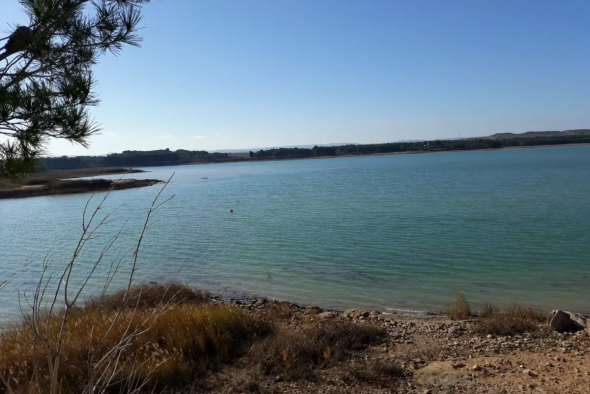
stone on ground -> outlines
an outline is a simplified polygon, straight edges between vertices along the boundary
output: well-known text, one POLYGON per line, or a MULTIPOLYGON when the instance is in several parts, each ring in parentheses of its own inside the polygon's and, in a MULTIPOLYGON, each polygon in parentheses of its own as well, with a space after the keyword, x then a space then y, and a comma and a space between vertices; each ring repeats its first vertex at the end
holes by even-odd
POLYGON ((557 331, 565 331, 571 328, 572 324, 572 321, 569 314, 561 310, 556 310, 556 311, 550 322, 550 326, 552 330, 557 331))
POLYGON ((343 316, 346 318, 357 319, 361 317, 365 318, 369 316, 369 314, 367 311, 360 309, 349 309, 343 312, 343 316))

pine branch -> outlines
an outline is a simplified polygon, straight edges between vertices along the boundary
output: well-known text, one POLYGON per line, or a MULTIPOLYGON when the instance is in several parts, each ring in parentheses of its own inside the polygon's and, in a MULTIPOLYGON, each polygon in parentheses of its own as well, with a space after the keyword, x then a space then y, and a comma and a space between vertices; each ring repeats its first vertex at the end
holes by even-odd
POLYGON ((0 133, 13 141, 0 150, 0 178, 18 167, 9 163, 26 162, 39 155, 44 145, 52 138, 65 139, 86 147, 89 143, 89 138, 100 130, 99 125, 89 117, 89 109, 100 103, 94 91, 95 83, 91 71, 99 56, 108 51, 117 55, 125 45, 139 46, 141 39, 136 33, 141 19, 141 6, 150 0, 19 0, 29 18, 28 26, 17 26, 12 34, 1 41, 6 43, 0 50, 0 61, 5 60, 5 64, 0 66, 0 133))

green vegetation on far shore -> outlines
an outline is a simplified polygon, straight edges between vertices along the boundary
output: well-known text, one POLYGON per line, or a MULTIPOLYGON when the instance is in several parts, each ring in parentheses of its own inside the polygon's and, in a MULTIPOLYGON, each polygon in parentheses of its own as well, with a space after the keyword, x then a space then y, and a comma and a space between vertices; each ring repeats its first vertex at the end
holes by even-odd
POLYGON ((204 151, 193 151, 183 150, 171 151, 168 149, 148 151, 125 151, 121 153, 114 153, 104 156, 50 157, 42 158, 38 160, 40 170, 45 171, 68 170, 85 168, 112 167, 134 167, 157 166, 175 165, 197 163, 210 163, 240 160, 243 158, 231 157, 226 153, 212 153, 204 151))
POLYGON ((255 160, 273 160, 379 154, 412 153, 498 149, 516 147, 528 147, 552 145, 577 144, 585 144, 590 143, 590 130, 581 130, 574 133, 562 133, 548 135, 528 134, 501 135, 488 137, 467 139, 385 143, 379 144, 352 144, 337 146, 316 146, 312 148, 275 148, 239 154, 199 151, 180 150, 172 151, 168 149, 149 151, 126 151, 105 156, 52 157, 39 159, 39 164, 42 170, 46 171, 119 166, 133 167, 175 165, 203 163, 216 163, 255 160))
POLYGON ((580 144, 590 143, 590 131, 585 133, 527 137, 529 136, 516 136, 511 138, 496 138, 490 137, 453 140, 442 140, 372 144, 353 144, 327 147, 317 146, 311 149, 299 148, 283 148, 264 150, 260 150, 254 154, 254 158, 261 159, 275 159, 298 158, 332 156, 402 153, 414 153, 494 149, 499 149, 513 147, 527 147, 549 145, 580 144))

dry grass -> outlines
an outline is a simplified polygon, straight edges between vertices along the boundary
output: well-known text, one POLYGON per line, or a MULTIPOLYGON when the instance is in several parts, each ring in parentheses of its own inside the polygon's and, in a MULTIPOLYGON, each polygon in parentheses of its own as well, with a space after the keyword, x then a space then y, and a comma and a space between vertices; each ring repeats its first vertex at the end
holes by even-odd
POLYGON ((484 303, 476 313, 473 313, 469 304, 466 298, 462 293, 458 293, 453 301, 447 305, 447 316, 453 320, 463 320, 477 315, 476 331, 483 334, 502 335, 514 335, 537 330, 539 324, 548 321, 548 315, 540 309, 530 306, 517 303, 509 303, 502 307, 489 303, 484 303))
MULTIPOLYGON (((110 309, 113 299, 109 299, 102 308, 96 299, 91 307, 72 310, 66 326, 67 334, 63 343, 60 371, 61 392, 65 394, 82 392, 87 381, 88 362, 91 351, 95 352, 94 360, 98 360, 115 347, 125 333, 137 329, 142 331, 122 350, 119 369, 110 364, 106 364, 99 368, 99 373, 112 370, 117 374, 113 382, 124 381, 131 376, 138 382, 148 379, 151 387, 172 387, 190 384, 195 378, 221 362, 226 362, 246 352, 247 347, 256 339, 268 335, 272 330, 269 324, 255 319, 236 308, 224 305, 198 304, 180 304, 166 306, 157 311, 157 318, 153 318, 154 310, 151 306, 138 309, 127 308, 115 320, 116 311, 110 309), (99 346, 102 337, 105 341, 99 346), (115 325, 110 329, 113 319, 115 325)), ((42 387, 47 371, 46 355, 43 348, 33 346, 35 339, 25 322, 0 334, 0 372, 18 393, 31 392, 35 387, 30 383, 33 376, 35 360, 39 361, 39 377, 42 387)), ((61 321, 61 316, 45 317, 40 325, 49 338, 57 338, 61 321)), ((120 388, 115 383, 110 391, 118 392, 120 388)))
POLYGON ((454 299, 447 306, 447 315, 450 319, 455 320, 462 320, 470 318, 472 314, 470 306, 466 299, 465 295, 461 293, 457 293, 454 299))
POLYGON ((205 387, 199 391, 194 391, 195 394, 202 392, 212 391, 217 387, 216 393, 220 392, 241 393, 264 394, 277 394, 283 392, 274 387, 271 380, 265 379, 258 373, 249 369, 233 369, 222 376, 215 377, 218 382, 213 382, 213 387, 205 387), (224 386, 225 390, 220 390, 220 386, 224 386))
POLYGON ((345 374, 342 378, 344 382, 349 383, 356 381, 370 383, 379 387, 391 387, 398 383, 399 379, 405 376, 404 368, 393 359, 373 359, 368 361, 357 362, 346 370, 345 374))
POLYGON ((340 322, 330 321, 319 323, 310 324, 297 331, 290 329, 278 330, 276 334, 254 344, 249 354, 251 362, 259 365, 265 374, 280 374, 283 379, 292 380, 313 377, 313 368, 331 366, 342 360, 352 351, 361 350, 368 345, 380 342, 385 337, 382 329, 372 324, 355 324, 351 322, 340 322))
MULTIPOLYGON (((106 393, 121 392, 130 377, 134 379, 134 385, 147 380, 144 390, 185 392, 201 382, 211 390, 218 386, 230 387, 235 392, 272 393, 275 380, 317 379, 316 369, 329 368, 325 373, 340 376, 345 383, 392 388, 404 379, 404 370, 399 361, 419 359, 428 362, 440 359, 445 350, 430 343, 415 344, 415 348, 396 360, 382 354, 379 358, 367 358, 366 346, 382 343, 387 336, 385 330, 371 322, 333 320, 301 319, 295 328, 288 319, 293 311, 288 304, 272 303, 260 314, 251 314, 233 306, 208 303, 208 295, 179 284, 161 285, 152 283, 132 288, 127 297, 121 292, 91 300, 70 310, 63 342, 59 384, 61 394, 85 392, 90 362, 98 373, 112 373, 116 375, 106 393), (121 348, 118 364, 108 363, 97 365, 96 361, 107 355, 129 332, 138 333, 121 348), (215 372, 229 369, 233 373, 224 375, 224 382, 215 372)), ((47 359, 44 348, 35 345, 35 337, 26 320, 0 333, 0 376, 11 384, 14 393, 47 393, 48 377, 47 359), (37 391, 37 379, 42 389, 37 391)), ((501 307, 486 303, 478 311, 474 327, 481 334, 512 335, 537 329, 538 324, 547 320, 547 315, 535 308, 514 303, 501 307)), ((43 317, 38 326, 55 349, 63 314, 43 317)), ((465 318, 474 316, 464 295, 459 295, 449 306, 449 316, 465 318)), ((0 378, 0 393, 7 391, 0 378)))
POLYGON ((91 299, 86 302, 86 308, 90 308, 113 311, 119 310, 126 296, 127 302, 130 307, 149 308, 160 307, 164 305, 199 304, 209 301, 209 294, 178 283, 160 284, 151 282, 130 289, 129 293, 123 290, 113 294, 91 299))
POLYGON ((292 310, 290 305, 286 303, 280 302, 273 302, 270 306, 267 313, 270 318, 287 319, 292 316, 292 310))
POLYGON ((488 302, 484 302, 486 303, 483 303, 479 311, 478 312, 478 316, 485 319, 486 318, 491 317, 497 314, 500 310, 497 305, 492 304, 488 302))
POLYGON ((427 362, 438 361, 442 361, 445 354, 449 352, 438 342, 434 341, 423 343, 415 343, 412 348, 403 355, 406 360, 411 360, 420 359, 427 362))
POLYGON ((514 335, 537 330, 540 323, 546 323, 548 320, 548 314, 537 308, 517 303, 510 303, 501 308, 490 304, 484 304, 479 314, 480 318, 476 326, 476 330, 483 334, 502 335, 500 336, 514 335))

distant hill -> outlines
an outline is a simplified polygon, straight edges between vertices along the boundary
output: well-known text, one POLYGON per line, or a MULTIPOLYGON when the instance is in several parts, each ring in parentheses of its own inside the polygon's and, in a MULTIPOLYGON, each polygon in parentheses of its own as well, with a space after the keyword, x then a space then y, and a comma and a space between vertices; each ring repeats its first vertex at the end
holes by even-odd
POLYGON ((532 131, 521 133, 499 133, 488 136, 482 138, 497 139, 503 139, 518 138, 525 137, 523 138, 544 137, 569 136, 578 135, 585 135, 590 134, 590 129, 574 129, 576 130, 554 131, 532 131))

